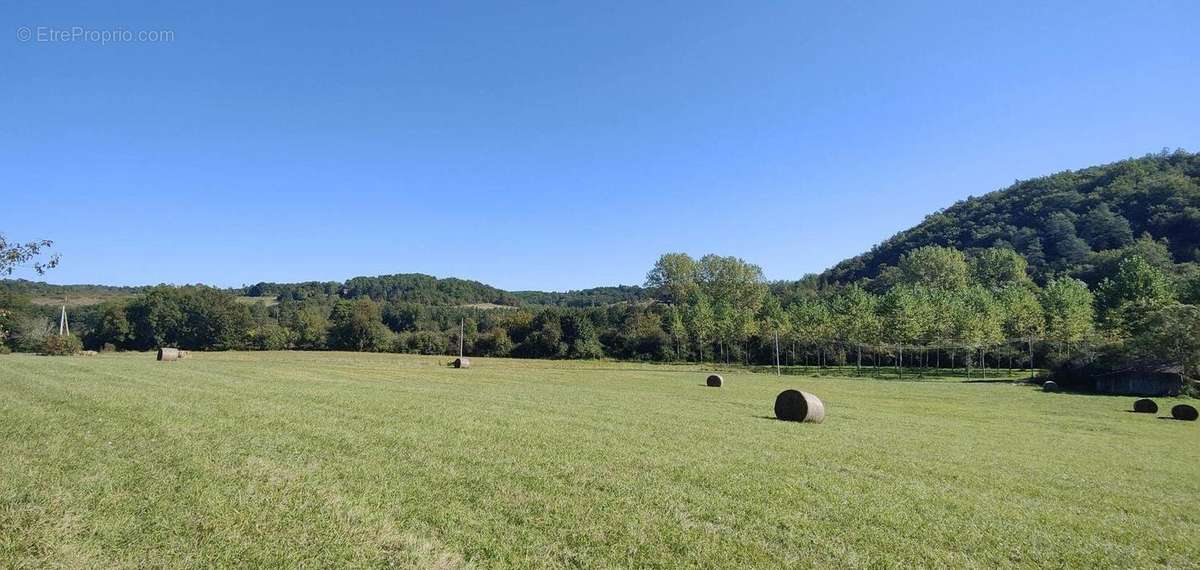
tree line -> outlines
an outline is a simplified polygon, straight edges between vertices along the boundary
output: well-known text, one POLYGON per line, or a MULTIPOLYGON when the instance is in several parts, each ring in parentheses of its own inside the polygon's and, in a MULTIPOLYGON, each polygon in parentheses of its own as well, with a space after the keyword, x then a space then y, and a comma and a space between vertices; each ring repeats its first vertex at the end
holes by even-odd
MULTIPOLYGON (((829 285, 815 278, 787 283, 767 283, 760 267, 733 256, 663 254, 647 274, 644 299, 589 307, 562 306, 497 308, 433 305, 367 288, 356 298, 344 298, 347 289, 312 288, 301 296, 281 289, 274 304, 240 302, 236 294, 204 286, 155 286, 138 296, 74 310, 73 320, 85 346, 95 349, 146 350, 168 345, 193 350, 339 350, 455 354, 462 326, 464 348, 468 355, 540 358, 596 358, 826 366, 952 368, 1043 365, 1048 358, 1064 359, 1108 346, 1137 347, 1150 357, 1168 350, 1140 340, 1160 338, 1163 330, 1189 330, 1200 298, 1200 273, 1156 263, 1152 243, 1124 248, 1094 288, 1074 277, 1053 278, 1042 286, 1032 280, 1026 258, 1010 248, 996 247, 966 253, 951 247, 925 246, 903 254, 880 292, 881 279, 829 285)), ((37 350, 50 332, 49 310, 23 304, 17 293, 0 294, 0 305, 9 308, 0 319, 8 345, 19 350, 37 350)), ((1195 368, 1195 347, 1181 346, 1162 358, 1195 368)))

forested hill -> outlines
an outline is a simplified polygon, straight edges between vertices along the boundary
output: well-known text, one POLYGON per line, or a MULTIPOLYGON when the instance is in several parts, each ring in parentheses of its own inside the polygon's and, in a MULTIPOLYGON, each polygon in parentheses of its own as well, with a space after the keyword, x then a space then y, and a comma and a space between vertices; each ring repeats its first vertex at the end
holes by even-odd
POLYGON ((585 307, 604 306, 618 303, 639 302, 652 298, 652 292, 643 287, 623 285, 619 286, 600 287, 562 292, 518 291, 512 293, 525 304, 542 306, 585 307))
POLYGON ((476 281, 453 278, 439 278, 419 273, 355 277, 344 282, 258 283, 245 289, 245 295, 253 297, 275 297, 281 300, 303 300, 316 297, 335 296, 347 299, 370 298, 376 301, 393 301, 435 306, 477 304, 518 305, 521 301, 510 293, 476 281))
POLYGON ((1087 279, 1125 247, 1158 252, 1164 263, 1186 263, 1200 260, 1200 153, 1164 153, 1018 182, 1008 188, 958 202, 947 209, 929 215, 923 222, 890 238, 865 253, 838 264, 821 275, 823 281, 846 283, 866 279, 886 278, 905 252, 927 245, 948 246, 967 251, 996 246, 1012 247, 1027 259, 1032 276, 1041 283, 1056 275, 1071 275, 1087 279))
MULTIPOLYGON (((293 283, 262 282, 245 287, 225 289, 225 292, 251 299, 260 298, 284 301, 304 301, 310 299, 338 298, 347 299, 369 298, 381 302, 397 302, 433 306, 477 305, 589 307, 628 302, 639 302, 650 298, 650 292, 639 286, 602 287, 564 292, 519 291, 509 292, 476 281, 453 278, 439 278, 428 275, 412 273, 353 278, 344 282, 330 281, 316 281, 293 283)), ((0 279, 0 294, 17 295, 45 304, 64 302, 69 305, 88 305, 114 299, 133 297, 151 290, 150 286, 59 285, 23 280, 0 279)))

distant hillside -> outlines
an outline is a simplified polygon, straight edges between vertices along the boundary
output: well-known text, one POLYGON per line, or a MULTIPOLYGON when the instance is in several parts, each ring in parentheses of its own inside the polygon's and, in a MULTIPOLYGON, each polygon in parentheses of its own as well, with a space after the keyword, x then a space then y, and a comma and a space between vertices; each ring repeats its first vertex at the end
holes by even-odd
POLYGON ((28 298, 31 303, 44 305, 51 304, 64 304, 68 306, 82 306, 100 303, 108 300, 125 297, 131 297, 145 292, 149 287, 125 287, 87 284, 77 285, 53 285, 42 282, 36 282, 20 279, 0 279, 0 293, 28 298))
POLYGON ((923 222, 890 238, 865 253, 839 263, 821 275, 823 281, 850 282, 865 278, 876 278, 895 265, 904 252, 926 245, 950 246, 967 251, 995 246, 1010 246, 1025 256, 1035 279, 1042 282, 1056 274, 1088 275, 1094 265, 1104 263, 1116 249, 1147 246, 1134 242, 1147 234, 1174 264, 1200 261, 1200 155, 1177 151, 1056 174, 1017 183, 1005 189, 961 201, 946 209, 929 215, 923 222))
POLYGON ((459 305, 488 303, 500 305, 518 305, 521 301, 510 293, 476 281, 453 278, 437 278, 422 274, 398 274, 373 277, 355 277, 345 283, 340 294, 344 298, 369 297, 378 301, 386 300, 406 302, 427 305, 459 305))
POLYGON ((476 281, 453 278, 439 278, 423 274, 411 273, 352 278, 343 283, 335 282, 271 283, 263 282, 245 288, 244 295, 251 297, 273 297, 282 300, 303 300, 316 297, 338 297, 348 299, 367 297, 377 301, 394 301, 433 306, 472 305, 494 305, 515 306, 520 304, 520 300, 507 292, 476 281))
POLYGON ((563 292, 517 291, 512 293, 525 304, 544 306, 581 307, 602 306, 627 302, 638 302, 651 297, 651 292, 640 286, 623 286, 601 287, 563 292))
MULTIPOLYGON (((262 282, 243 288, 225 289, 245 302, 253 302, 257 299, 302 300, 313 298, 338 298, 351 299, 366 297, 379 301, 396 301, 431 306, 470 306, 478 308, 496 308, 526 306, 591 307, 647 300, 652 294, 641 286, 602 287, 564 292, 523 291, 509 292, 475 281, 452 278, 440 278, 414 273, 352 278, 346 281, 284 283, 262 282)), ((35 304, 56 304, 63 302, 70 306, 83 306, 119 298, 135 296, 149 290, 150 286, 125 287, 96 285, 58 285, 22 280, 0 280, 0 291, 25 297, 35 304)))

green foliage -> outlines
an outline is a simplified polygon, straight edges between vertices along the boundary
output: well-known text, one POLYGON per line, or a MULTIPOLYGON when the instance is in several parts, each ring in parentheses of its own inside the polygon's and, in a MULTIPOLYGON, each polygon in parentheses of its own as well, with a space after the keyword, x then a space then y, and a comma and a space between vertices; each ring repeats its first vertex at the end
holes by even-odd
POLYGON ((454 278, 439 279, 428 275, 418 274, 397 274, 371 277, 356 277, 349 280, 342 287, 340 293, 343 298, 350 299, 369 298, 376 301, 399 301, 424 305, 456 305, 480 303, 487 303, 516 306, 520 303, 519 299, 509 293, 478 282, 454 278))
POLYGON ((980 348, 1000 343, 1004 338, 1003 330, 1004 318, 1001 305, 990 291, 981 286, 973 286, 963 290, 956 295, 953 314, 951 318, 954 328, 954 339, 968 346, 980 348))
POLYGON ((697 273, 700 286, 704 293, 716 303, 726 303, 737 311, 757 312, 760 307, 767 292, 761 268, 736 257, 709 254, 702 257, 698 263, 697 273))
POLYGON ((594 338, 585 339, 581 337, 570 344, 570 357, 578 359, 598 359, 604 357, 603 348, 598 339, 594 338))
POLYGON ((273 297, 280 301, 301 301, 320 298, 338 296, 343 288, 343 284, 335 282, 313 282, 298 283, 271 283, 261 282, 245 289, 244 294, 251 297, 273 297))
POLYGON ((1004 333, 1008 338, 1021 339, 1037 339, 1043 335, 1046 327, 1045 312, 1038 298, 1037 292, 1033 287, 1018 285, 1009 285, 1001 289, 996 299, 999 305, 1004 333))
POLYGON ((1194 305, 1200 305, 1200 271, 1196 271, 1185 279, 1180 280, 1178 288, 1178 298, 1182 303, 1194 305))
POLYGON ((1102 319, 1117 327, 1125 318, 1125 313, 1132 309, 1151 309, 1160 307, 1172 299, 1172 288, 1166 276, 1139 256, 1135 256, 1122 260, 1116 274, 1102 282, 1097 295, 1097 301, 1102 319))
POLYGON ((565 341, 562 327, 557 313, 548 310, 540 313, 535 317, 532 323, 532 332, 526 336, 525 340, 515 349, 514 354, 525 357, 536 358, 561 358, 567 355, 570 346, 565 341))
POLYGON ((1071 279, 1058 279, 1050 282, 1042 292, 1041 303, 1045 311, 1046 323, 1045 327, 1047 336, 1062 345, 1068 345, 1084 340, 1093 330, 1094 316, 1093 295, 1082 281, 1071 279))
POLYGON ((857 286, 851 286, 834 296, 832 303, 835 330, 843 341, 853 344, 873 344, 879 341, 881 333, 881 321, 878 313, 880 299, 857 286))
POLYGON ((88 284, 84 285, 55 285, 42 282, 36 282, 23 279, 2 279, 0 283, 0 297, 9 294, 19 295, 27 298, 32 297, 55 298, 59 299, 80 297, 91 298, 117 298, 134 296, 149 291, 153 287, 143 286, 126 287, 88 284))
MULTIPOLYGON (((732 256, 665 253, 648 273, 644 287, 610 287, 560 293, 520 292, 512 294, 472 281, 408 274, 353 278, 345 282, 261 283, 238 291, 186 286, 106 291, 96 286, 79 286, 81 291, 134 297, 74 310, 72 328, 84 335, 87 345, 139 349, 168 345, 191 349, 329 349, 434 353, 457 352, 459 321, 468 323, 461 342, 468 353, 545 358, 619 358, 639 360, 715 359, 748 363, 772 363, 776 336, 790 357, 817 352, 821 363, 851 358, 861 365, 863 349, 877 354, 897 345, 951 352, 973 347, 1002 356, 1018 342, 1029 355, 1041 337, 1068 351, 1092 338, 1098 310, 1105 339, 1113 342, 1150 332, 1136 328, 1175 298, 1194 303, 1200 300, 1200 267, 1195 262, 1200 240, 1200 157, 1176 152, 1018 183, 1010 189, 961 202, 828 272, 793 282, 765 283, 761 267, 732 256), (238 303, 234 294, 278 298, 276 305, 238 303), (533 309, 494 309, 522 303, 541 306, 533 309)), ((7 280, 0 287, 0 341, 23 350, 40 350, 48 330, 49 308, 30 305, 28 295, 66 291, 66 287, 7 280)))
POLYGON ((45 337, 44 343, 41 352, 46 355, 57 356, 69 356, 78 353, 82 348, 82 344, 78 337, 72 334, 60 335, 56 334, 52 334, 45 337))
POLYGON ((624 286, 600 287, 574 291, 558 292, 524 291, 513 291, 513 295, 526 305, 568 307, 575 308, 598 307, 624 303, 636 303, 652 298, 648 290, 638 286, 624 286))
POLYGON ((1011 187, 979 197, 970 198, 926 218, 921 224, 893 236, 868 252, 842 262, 821 276, 825 282, 852 283, 864 278, 879 278, 888 266, 896 266, 902 255, 924 246, 946 246, 968 251, 999 246, 1014 249, 1028 260, 1031 274, 1040 284, 1062 274, 1076 275, 1087 267, 1091 249, 1111 249, 1125 247, 1129 235, 1149 235, 1152 240, 1169 244, 1174 263, 1195 262, 1200 240, 1200 155, 1175 151, 1018 182, 1011 187))
POLYGON ((969 281, 969 271, 964 254, 960 251, 952 248, 936 246, 924 246, 906 253, 900 258, 899 267, 901 282, 912 287, 921 287, 933 290, 948 291, 956 291, 966 287, 969 281))
POLYGON ((330 324, 328 339, 330 348, 341 350, 368 351, 374 352, 387 350, 391 345, 390 331, 383 325, 379 305, 368 298, 363 298, 353 301, 341 301, 334 306, 329 318, 330 324))
POLYGON ((1166 273, 1174 271, 1176 266, 1173 262, 1170 250, 1165 243, 1155 241, 1147 235, 1119 249, 1108 250, 1097 252, 1091 255, 1085 263, 1074 270, 1072 275, 1082 280, 1092 287, 1098 287, 1104 278, 1117 274, 1120 265, 1124 260, 1133 257, 1140 257, 1152 266, 1166 273))
POLYGON ((996 290, 1011 286, 1020 286, 1032 284, 1027 272, 1027 262, 1024 257, 1010 248, 1004 247, 993 247, 984 250, 973 256, 971 260, 971 276, 975 282, 985 287, 996 290))
POLYGON ((685 326, 689 332, 692 344, 701 360, 705 358, 706 348, 716 336, 716 318, 708 297, 698 292, 684 310, 685 326))
POLYGON ((133 328, 128 319, 126 304, 121 302, 111 302, 101 305, 99 321, 88 336, 89 343, 93 346, 108 344, 116 346, 122 346, 134 339, 133 328))
POLYGON ((487 356, 502 357, 507 356, 512 352, 514 345, 506 330, 501 327, 495 327, 482 335, 475 343, 475 352, 483 356, 487 356))
POLYGON ((806 299, 793 304, 789 309, 792 326, 792 340, 807 346, 818 346, 828 341, 833 337, 835 330, 835 324, 828 306, 823 300, 813 299, 806 299))
POLYGON ((296 337, 295 333, 289 329, 276 323, 266 323, 252 328, 249 332, 249 337, 247 341, 247 348, 258 350, 284 350, 292 347, 296 337))
POLYGON ((49 318, 42 316, 25 314, 17 317, 11 335, 10 344, 15 350, 23 352, 39 352, 43 350, 49 337, 55 334, 55 330, 49 318))
POLYGON ((250 321, 249 309, 228 293, 204 286, 171 287, 159 286, 130 302, 125 311, 132 337, 128 344, 136 350, 147 350, 164 346, 172 346, 192 350, 222 350, 242 347, 250 321))
POLYGON ((38 259, 54 244, 50 240, 40 240, 23 243, 9 242, 1 232, 0 234, 0 276, 11 275, 18 267, 27 266, 31 268, 38 274, 42 274, 58 265, 59 259, 57 254, 53 255, 47 260, 38 259))
POLYGON ((419 331, 410 333, 404 333, 397 336, 393 347, 393 351, 427 355, 447 354, 450 344, 446 335, 433 331, 419 331))
POLYGON ((699 266, 695 260, 685 253, 669 253, 661 256, 647 276, 646 281, 646 288, 654 291, 660 301, 671 304, 684 304, 699 292, 699 266))
POLYGON ((1093 249, 1098 250, 1118 249, 1127 245, 1133 241, 1133 234, 1129 221, 1119 214, 1113 213, 1107 203, 1100 203, 1082 216, 1079 221, 1079 233, 1093 249))
POLYGON ((329 319, 326 311, 319 306, 306 306, 293 312, 290 319, 281 319, 285 326, 294 333, 294 344, 296 348, 304 350, 317 350, 325 348, 327 344, 328 331, 330 326, 329 319))
POLYGON ((1180 304, 1169 304, 1150 311, 1134 326, 1135 332, 1132 343, 1141 359, 1167 365, 1178 365, 1183 367, 1186 375, 1194 379, 1200 379, 1200 307, 1180 304))
POLYGON ((919 289, 909 286, 893 287, 882 298, 879 309, 883 325, 883 340, 888 343, 897 344, 915 344, 923 341, 930 321, 929 305, 922 301, 919 289))
POLYGON ((1064 268, 1078 265, 1085 260, 1091 251, 1086 241, 1079 237, 1073 220, 1074 216, 1068 212, 1055 212, 1049 216, 1044 231, 1044 240, 1052 254, 1057 257, 1056 265, 1064 268))

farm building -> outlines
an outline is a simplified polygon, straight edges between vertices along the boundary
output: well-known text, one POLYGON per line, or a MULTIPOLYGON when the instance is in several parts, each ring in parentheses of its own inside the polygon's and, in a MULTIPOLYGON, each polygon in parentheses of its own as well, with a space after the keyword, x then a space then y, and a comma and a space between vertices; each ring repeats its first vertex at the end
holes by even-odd
POLYGON ((1176 396, 1180 394, 1184 380, 1182 368, 1177 366, 1165 366, 1148 368, 1130 368, 1099 374, 1093 377, 1094 384, 1093 388, 1095 392, 1105 394, 1148 396, 1176 396))

